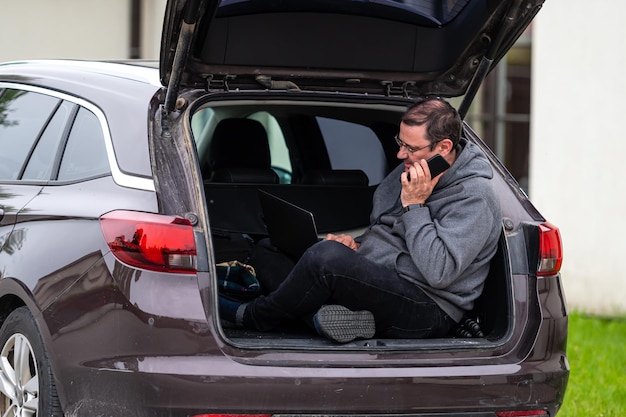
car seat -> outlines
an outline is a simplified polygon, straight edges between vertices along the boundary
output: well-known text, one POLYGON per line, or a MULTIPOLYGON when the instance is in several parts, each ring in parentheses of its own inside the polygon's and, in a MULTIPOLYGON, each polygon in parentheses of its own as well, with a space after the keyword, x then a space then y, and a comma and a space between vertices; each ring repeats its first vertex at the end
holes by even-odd
POLYGON ((203 171, 209 177, 211 182, 242 183, 265 183, 276 184, 280 181, 277 173, 271 169, 271 157, 267 134, 262 124, 256 120, 240 118, 222 119, 216 126, 209 149, 209 156, 207 165, 203 171))

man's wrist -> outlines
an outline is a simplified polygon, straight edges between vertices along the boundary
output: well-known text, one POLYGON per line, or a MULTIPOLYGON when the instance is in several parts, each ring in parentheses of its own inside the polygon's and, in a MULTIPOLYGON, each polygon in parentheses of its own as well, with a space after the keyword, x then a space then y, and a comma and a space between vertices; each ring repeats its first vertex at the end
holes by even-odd
POLYGON ((425 205, 420 203, 416 203, 414 204, 410 204, 402 208, 402 213, 405 213, 413 209, 415 209, 425 207, 425 205))

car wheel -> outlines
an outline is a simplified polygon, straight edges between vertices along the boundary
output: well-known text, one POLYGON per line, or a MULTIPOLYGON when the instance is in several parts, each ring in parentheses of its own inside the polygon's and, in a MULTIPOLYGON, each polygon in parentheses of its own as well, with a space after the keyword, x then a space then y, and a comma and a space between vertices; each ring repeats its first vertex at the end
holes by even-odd
POLYGON ((45 348, 32 315, 27 307, 21 307, 12 312, 4 322, 0 330, 0 415, 14 417, 63 416, 57 395, 54 380, 45 348))

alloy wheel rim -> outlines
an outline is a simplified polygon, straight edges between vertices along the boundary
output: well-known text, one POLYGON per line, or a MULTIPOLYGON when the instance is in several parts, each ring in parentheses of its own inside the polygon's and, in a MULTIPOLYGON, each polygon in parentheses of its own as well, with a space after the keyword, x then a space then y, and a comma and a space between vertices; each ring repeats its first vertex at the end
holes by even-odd
POLYGON ((36 359, 30 341, 23 335, 18 333, 11 336, 4 345, 0 354, 0 394, 4 397, 0 403, 0 407, 4 407, 2 417, 37 417, 39 390, 38 377, 36 359))

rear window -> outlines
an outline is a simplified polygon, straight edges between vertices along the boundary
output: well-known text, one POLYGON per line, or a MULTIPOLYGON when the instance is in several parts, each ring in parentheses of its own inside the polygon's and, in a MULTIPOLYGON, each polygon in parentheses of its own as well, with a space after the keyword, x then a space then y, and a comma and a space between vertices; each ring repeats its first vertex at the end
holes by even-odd
POLYGON ((321 117, 317 117, 317 120, 321 130, 329 156, 332 169, 337 170, 350 170, 355 169, 364 171, 368 177, 370 185, 380 183, 386 174, 387 165, 382 146, 376 135, 369 127, 354 123, 321 117))
POLYGON ((333 117, 334 109, 301 106, 265 105, 230 108, 217 107, 200 109, 192 118, 191 124, 199 155, 204 181, 221 182, 224 177, 218 174, 219 180, 215 181, 215 167, 222 169, 230 163, 238 170, 246 170, 245 178, 254 183, 254 169, 258 172, 259 181, 265 182, 269 177, 260 170, 274 170, 280 184, 304 184, 313 172, 362 171, 367 178, 367 183, 375 186, 387 175, 389 157, 380 141, 393 139, 379 137, 374 130, 362 121, 371 121, 371 117, 358 116, 358 121, 352 121, 348 116, 333 117), (226 122, 232 131, 226 141, 231 143, 231 155, 224 155, 224 145, 216 145, 214 132, 219 131, 219 141, 223 143, 225 136, 220 126, 226 122), (250 120, 262 126, 262 133, 250 126, 250 120), (243 120, 240 124, 248 126, 239 128, 235 126, 237 120, 243 120))

